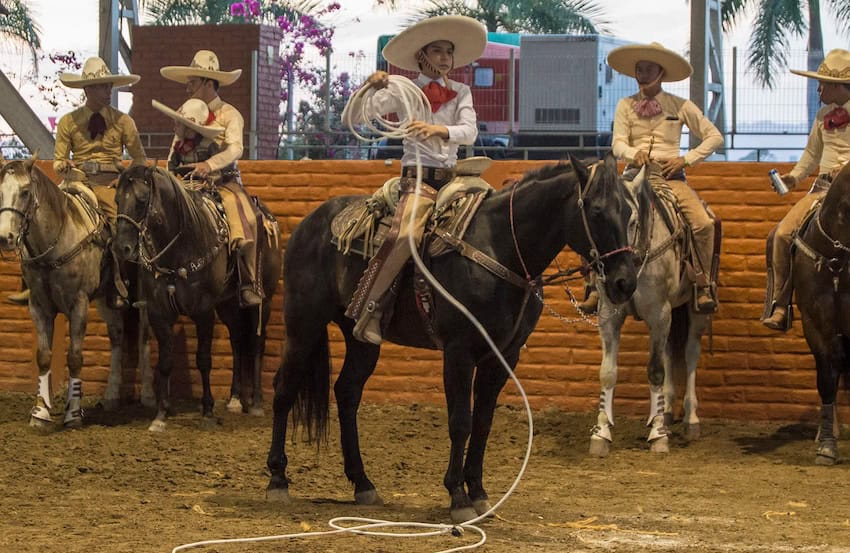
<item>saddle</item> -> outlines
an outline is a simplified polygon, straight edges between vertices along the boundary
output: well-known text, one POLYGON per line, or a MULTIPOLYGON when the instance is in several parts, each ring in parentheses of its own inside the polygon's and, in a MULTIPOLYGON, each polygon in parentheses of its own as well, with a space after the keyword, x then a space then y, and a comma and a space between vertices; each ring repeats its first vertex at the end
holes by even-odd
MULTIPOLYGON (((461 239, 481 203, 493 189, 480 175, 492 162, 486 158, 470 158, 458 162, 455 178, 438 191, 435 207, 425 231, 422 243, 423 252, 429 257, 436 257, 455 250, 443 239, 437 236, 437 232, 461 239)), ((360 255, 366 259, 371 258, 384 241, 389 231, 399 198, 399 176, 390 179, 370 197, 354 199, 334 217, 331 223, 332 242, 344 255, 360 255)))

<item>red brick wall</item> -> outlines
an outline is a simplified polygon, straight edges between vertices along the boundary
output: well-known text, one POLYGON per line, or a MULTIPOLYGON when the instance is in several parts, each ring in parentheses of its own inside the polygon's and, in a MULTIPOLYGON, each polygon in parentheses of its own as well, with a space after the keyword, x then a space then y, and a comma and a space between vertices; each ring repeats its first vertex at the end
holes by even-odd
MULTIPOLYGON (((764 237, 808 186, 781 199, 769 187, 766 175, 771 165, 756 163, 704 163, 691 170, 690 181, 723 221, 724 236, 720 278, 721 306, 713 324, 713 355, 704 350, 697 374, 700 414, 705 417, 779 419, 814 419, 818 402, 813 361, 798 324, 786 335, 767 330, 759 322, 765 281, 764 237)), ((598 394, 599 339, 595 328, 580 323, 567 325, 545 312, 519 359, 518 374, 535 408, 551 406, 572 411, 594 410, 598 394)), ((382 180, 399 172, 398 163, 346 161, 245 161, 240 164, 248 190, 262 197, 279 219, 285 240, 304 215, 334 195, 371 192, 382 180)), ((366 386, 365 401, 378 401, 443 403, 439 353, 385 345, 377 371, 366 386)), ((34 335, 25 309, 0 302, 0 389, 35 391, 37 374, 33 359, 34 335)), ((646 414, 648 393, 646 381, 647 340, 643 324, 631 321, 625 325, 615 406, 617 413, 646 414)), ((96 395, 103 390, 108 364, 108 348, 104 325, 92 308, 86 344, 84 377, 87 393, 96 395)), ((265 373, 266 398, 280 357, 283 336, 281 298, 277 296, 271 322, 265 373)), ((213 381, 215 397, 224 398, 229 386, 229 346, 223 326, 216 329, 213 381)), ((187 338, 180 349, 175 378, 199 393, 197 370, 186 368, 194 364, 194 331, 190 325, 177 325, 187 338)), ((484 176, 498 188, 505 178, 520 176, 523 171, 545 162, 497 162, 484 176)), ((0 296, 18 288, 19 265, 10 259, 0 265, 0 296)), ((552 307, 569 318, 575 315, 561 288, 551 288, 545 293, 552 307)), ((331 325, 333 367, 338 370, 345 349, 337 328, 331 325)), ((515 404, 518 400, 513 385, 509 383, 500 401, 515 404)), ((574 256, 565 253, 558 257, 562 264, 574 263, 574 256)), ((847 405, 847 396, 842 392, 840 403, 847 405)), ((791 168, 780 164, 780 172, 791 168)), ((702 340, 705 350, 710 340, 702 340)), ((571 288, 578 294, 581 286, 571 288)))
POLYGON ((258 159, 276 159, 279 138, 281 79, 279 59, 277 55, 282 33, 277 27, 242 24, 225 25, 168 27, 164 26, 137 26, 133 28, 133 72, 141 76, 141 80, 130 89, 134 95, 132 114, 141 133, 165 133, 162 137, 157 137, 148 149, 148 157, 162 159, 167 155, 173 128, 173 121, 151 106, 151 100, 155 99, 175 109, 186 100, 185 86, 162 77, 159 72, 161 67, 172 65, 188 66, 197 50, 206 49, 214 51, 219 58, 221 70, 228 71, 242 68, 242 75, 233 84, 220 89, 220 94, 225 101, 234 105, 245 118, 244 158, 248 156, 250 121, 252 51, 258 50, 257 113, 258 159))

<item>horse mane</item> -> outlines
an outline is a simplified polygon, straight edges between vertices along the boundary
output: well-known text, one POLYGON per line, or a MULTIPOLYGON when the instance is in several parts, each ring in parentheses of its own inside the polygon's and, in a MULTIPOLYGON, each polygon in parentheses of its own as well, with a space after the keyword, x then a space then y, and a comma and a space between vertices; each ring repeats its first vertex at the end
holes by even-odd
POLYGON ((75 211, 67 208, 68 199, 55 182, 53 182, 37 164, 33 163, 29 171, 25 171, 27 160, 14 160, 6 163, 0 171, 0 181, 7 172, 14 172, 22 174, 28 174, 32 193, 39 203, 39 206, 54 213, 62 215, 72 213, 76 217, 75 211))
POLYGON ((174 191, 175 199, 174 205, 180 212, 180 216, 184 226, 188 228, 204 228, 207 219, 202 208, 200 192, 188 189, 171 174, 163 168, 156 166, 152 168, 152 177, 156 186, 157 179, 166 181, 171 184, 170 189, 174 191))

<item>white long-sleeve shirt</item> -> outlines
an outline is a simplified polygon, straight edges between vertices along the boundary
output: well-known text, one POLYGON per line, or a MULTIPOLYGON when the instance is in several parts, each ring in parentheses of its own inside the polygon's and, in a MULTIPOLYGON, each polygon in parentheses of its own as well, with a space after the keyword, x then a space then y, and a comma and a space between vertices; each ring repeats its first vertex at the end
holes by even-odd
POLYGON ((702 139, 699 145, 685 153, 683 157, 688 165, 695 165, 710 155, 724 143, 723 138, 719 131, 694 103, 689 100, 662 91, 655 97, 661 106, 663 113, 649 118, 639 116, 633 109, 633 103, 639 99, 639 95, 622 98, 616 107, 613 130, 612 147, 614 155, 627 161, 632 161, 639 150, 651 151, 651 158, 658 160, 666 160, 679 157, 682 128, 685 124, 692 134, 702 139))
POLYGON ((815 167, 819 166, 820 173, 829 173, 834 169, 842 166, 850 160, 850 124, 840 129, 826 130, 824 126, 824 116, 835 108, 842 107, 850 112, 850 101, 841 106, 830 104, 823 107, 817 112, 806 146, 799 160, 789 174, 799 181, 809 176, 815 167))
MULTIPOLYGON (((424 139, 412 136, 403 139, 403 153, 401 161, 403 166, 416 164, 416 146, 419 147, 421 161, 423 166, 447 168, 455 167, 459 146, 473 144, 478 135, 477 118, 473 105, 471 90, 467 85, 451 80, 435 79, 441 84, 457 92, 457 96, 441 106, 435 114, 428 111, 424 119, 425 123, 444 126, 448 129, 449 139, 445 140, 439 137, 424 139)), ((403 117, 404 107, 400 98, 396 96, 389 87, 378 91, 368 98, 369 104, 366 111, 382 115, 396 113, 403 117)), ((426 86, 433 80, 421 73, 413 82, 421 89, 426 86)), ((362 110, 356 105, 349 105, 346 110, 354 110, 356 122, 363 123, 362 110)))

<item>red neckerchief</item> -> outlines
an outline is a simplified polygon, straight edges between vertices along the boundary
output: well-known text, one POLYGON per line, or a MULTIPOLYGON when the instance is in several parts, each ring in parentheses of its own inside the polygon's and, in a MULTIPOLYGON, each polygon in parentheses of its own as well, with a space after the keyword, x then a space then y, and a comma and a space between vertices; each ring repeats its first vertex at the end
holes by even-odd
POLYGON ((850 123, 850 115, 844 107, 837 107, 824 115, 824 130, 837 130, 842 129, 850 123))
POLYGON ((662 113, 662 109, 659 103, 655 97, 650 98, 644 98, 638 101, 634 101, 632 105, 633 109, 638 116, 644 118, 651 118, 662 113))
POLYGON ((453 99, 457 96, 457 92, 441 85, 438 81, 432 81, 422 89, 431 104, 431 109, 432 113, 436 113, 442 105, 453 99))
POLYGON ((196 145, 194 139, 188 138, 183 140, 176 142, 174 146, 175 151, 182 155, 185 155, 193 151, 196 145))
POLYGON ((99 135, 103 135, 107 127, 106 125, 105 118, 99 112, 92 114, 89 120, 87 129, 89 133, 92 140, 96 138, 99 135))

